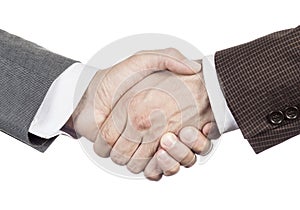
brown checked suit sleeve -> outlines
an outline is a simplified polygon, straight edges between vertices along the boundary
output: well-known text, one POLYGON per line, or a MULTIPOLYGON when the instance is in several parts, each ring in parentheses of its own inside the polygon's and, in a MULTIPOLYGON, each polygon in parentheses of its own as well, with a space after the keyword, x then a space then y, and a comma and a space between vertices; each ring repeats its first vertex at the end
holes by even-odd
POLYGON ((300 108, 300 25, 296 28, 280 31, 266 36, 245 44, 217 52, 215 58, 216 68, 221 87, 229 107, 236 121, 244 136, 249 142, 256 153, 261 152, 286 140, 296 135, 300 134, 300 116, 299 112, 300 108))

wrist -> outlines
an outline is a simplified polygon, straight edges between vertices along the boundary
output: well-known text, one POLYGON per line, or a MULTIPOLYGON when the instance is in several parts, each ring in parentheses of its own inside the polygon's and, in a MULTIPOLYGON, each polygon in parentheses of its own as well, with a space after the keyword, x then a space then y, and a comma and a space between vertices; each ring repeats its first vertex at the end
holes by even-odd
POLYGON ((97 89, 101 81, 104 76, 105 72, 106 71, 102 70, 95 73, 84 93, 80 99, 78 103, 71 116, 65 124, 61 129, 61 130, 65 132, 74 138, 79 138, 83 136, 89 139, 87 134, 86 132, 86 128, 87 124, 91 125, 92 124, 94 125, 94 120, 93 122, 94 116, 94 110, 95 96, 97 93, 97 89))

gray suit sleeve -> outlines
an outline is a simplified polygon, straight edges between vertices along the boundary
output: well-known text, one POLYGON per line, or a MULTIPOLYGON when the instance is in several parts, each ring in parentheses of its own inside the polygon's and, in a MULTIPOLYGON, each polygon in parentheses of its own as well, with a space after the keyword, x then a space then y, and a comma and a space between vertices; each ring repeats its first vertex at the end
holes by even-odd
POLYGON ((54 80, 75 61, 53 53, 33 43, 16 36, 0 30, 0 130, 13 137, 42 152, 44 152, 53 141, 56 138, 48 139, 43 139, 28 133, 29 127, 49 88, 54 80))

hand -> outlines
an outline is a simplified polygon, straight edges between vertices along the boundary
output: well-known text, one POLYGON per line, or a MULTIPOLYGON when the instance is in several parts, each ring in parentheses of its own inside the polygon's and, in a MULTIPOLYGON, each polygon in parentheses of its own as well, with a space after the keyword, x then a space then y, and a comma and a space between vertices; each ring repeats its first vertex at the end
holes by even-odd
MULTIPOLYGON (((134 173, 138 173, 144 170, 147 164, 159 147, 159 141, 163 134, 168 132, 172 132, 177 135, 182 127, 189 126, 193 126, 201 130, 206 124, 214 121, 203 79, 202 72, 191 75, 176 75, 169 72, 157 72, 145 78, 122 96, 104 123, 100 130, 100 136, 94 144, 95 152, 101 156, 110 152, 110 156, 114 162, 120 165, 126 165, 129 170, 134 173), (105 147, 102 145, 110 145, 105 147)), ((177 51, 179 60, 186 60, 186 58, 177 51)))
POLYGON ((112 145, 110 141, 112 133, 106 130, 109 125, 107 119, 111 114, 112 109, 121 97, 124 94, 137 83, 154 72, 160 70, 168 70, 180 74, 193 74, 197 71, 188 60, 178 55, 177 51, 173 49, 163 49, 165 50, 146 51, 138 53, 108 69, 100 71, 95 75, 83 97, 71 117, 68 124, 80 135, 94 142, 96 151, 100 156, 105 157, 109 156, 111 147, 112 145), (106 126, 102 126, 104 122, 106 122, 106 126), (107 139, 108 141, 103 141, 103 139, 107 139))
POLYGON ((181 165, 187 167, 191 167, 196 161, 196 155, 194 154, 206 155, 210 152, 212 148, 212 144, 208 137, 217 138, 219 134, 215 123, 207 123, 201 131, 191 126, 187 126, 180 131, 178 136, 172 133, 168 133, 163 135, 161 139, 160 145, 160 149, 156 152, 154 156, 147 165, 144 171, 145 177, 151 180, 156 181, 161 179, 162 175, 169 176, 176 174, 179 170, 181 165), (214 136, 209 136, 214 132, 214 136))

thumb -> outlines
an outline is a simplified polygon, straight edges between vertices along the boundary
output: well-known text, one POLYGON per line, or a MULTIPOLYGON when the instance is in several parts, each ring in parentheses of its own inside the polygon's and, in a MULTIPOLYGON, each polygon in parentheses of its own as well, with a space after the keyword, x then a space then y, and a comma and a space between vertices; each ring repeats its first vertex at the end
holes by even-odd
POLYGON ((194 74, 200 72, 202 68, 201 61, 193 61, 186 58, 181 52, 174 48, 166 48, 166 49, 147 51, 141 51, 135 54, 135 56, 142 56, 144 61, 143 64, 144 64, 146 68, 151 69, 154 71, 161 70, 167 70, 177 74, 188 75, 194 74))
POLYGON ((201 64, 193 61, 189 60, 184 56, 177 50, 172 48, 167 48, 167 49, 147 51, 141 51, 123 61, 108 69, 105 74, 102 74, 101 78, 97 83, 103 87, 99 89, 100 96, 104 96, 104 101, 108 107, 115 104, 114 103, 125 93, 132 87, 145 78, 151 74, 158 71, 167 70, 179 74, 191 75, 201 71, 201 64), (115 99, 112 101, 110 100, 115 99))

